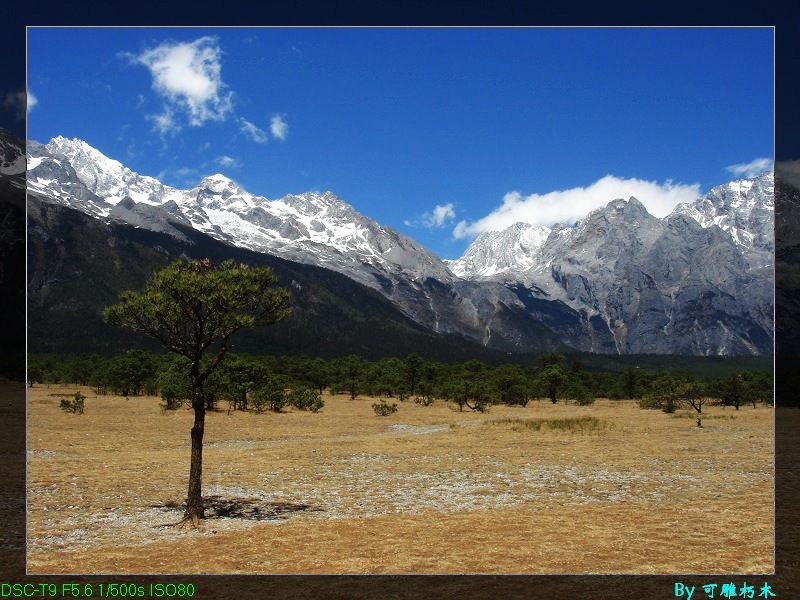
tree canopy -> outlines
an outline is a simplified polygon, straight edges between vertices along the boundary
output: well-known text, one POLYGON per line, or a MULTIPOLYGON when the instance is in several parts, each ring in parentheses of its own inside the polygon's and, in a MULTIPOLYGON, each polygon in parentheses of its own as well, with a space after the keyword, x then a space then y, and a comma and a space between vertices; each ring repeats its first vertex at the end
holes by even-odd
POLYGON ((290 294, 286 289, 273 287, 277 279, 268 267, 251 268, 247 265, 226 261, 218 265, 207 259, 200 261, 176 261, 166 268, 156 273, 147 283, 143 292, 126 291, 120 294, 118 303, 105 310, 105 321, 112 325, 124 326, 147 334, 156 339, 168 350, 186 357, 193 361, 204 354, 212 344, 219 343, 217 354, 220 360, 229 350, 228 342, 231 335, 242 329, 276 323, 290 314, 290 294))
POLYGON ((105 319, 107 323, 143 332, 156 339, 168 350, 188 359, 192 406, 195 416, 191 435, 192 447, 186 517, 195 523, 205 515, 201 492, 202 450, 206 405, 203 387, 230 349, 230 337, 239 330, 277 323, 290 313, 290 294, 286 289, 273 287, 277 279, 268 267, 254 268, 228 260, 218 265, 206 259, 199 261, 176 261, 153 276, 141 292, 127 291, 120 294, 118 303, 105 309, 105 319), (207 353, 211 360, 203 360, 207 353))

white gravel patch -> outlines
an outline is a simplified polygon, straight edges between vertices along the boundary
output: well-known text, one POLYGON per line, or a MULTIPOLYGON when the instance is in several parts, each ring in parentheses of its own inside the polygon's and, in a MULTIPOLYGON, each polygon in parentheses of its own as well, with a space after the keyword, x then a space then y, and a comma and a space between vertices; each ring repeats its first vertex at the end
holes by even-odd
MULTIPOLYGON (((36 511, 37 530, 54 533, 30 538, 27 543, 32 552, 63 551, 76 552, 101 544, 142 544, 173 539, 185 539, 187 535, 212 535, 223 531, 246 530, 258 523, 278 525, 297 519, 308 520, 352 519, 391 514, 404 515, 430 511, 446 513, 556 504, 565 505, 660 500, 666 491, 682 490, 688 498, 703 490, 706 483, 702 477, 673 472, 656 464, 642 465, 643 471, 579 466, 544 465, 533 463, 514 465, 479 457, 402 457, 385 453, 358 453, 336 459, 336 465, 319 465, 314 469, 267 471, 260 474, 262 484, 256 487, 204 485, 204 497, 218 496, 226 500, 245 500, 260 509, 259 518, 209 518, 198 528, 158 527, 164 524, 181 521, 183 507, 167 507, 143 500, 144 508, 132 507, 86 510, 79 490, 57 503, 55 486, 36 486, 28 491, 29 508, 36 511), (287 507, 285 511, 277 509, 277 516, 269 516, 269 511, 282 505, 287 507)), ((770 479, 773 474, 767 471, 747 472, 726 472, 723 488, 733 489, 745 482, 770 479)), ((389 430, 416 435, 421 430, 428 434, 432 428, 396 424, 389 430)), ((726 465, 721 463, 712 466, 721 469, 726 465)), ((108 507, 116 500, 110 497, 108 507)))
POLYGON ((406 433, 417 435, 430 434, 448 430, 450 429, 449 425, 444 424, 440 425, 424 426, 417 426, 406 424, 393 424, 388 427, 390 431, 406 433))

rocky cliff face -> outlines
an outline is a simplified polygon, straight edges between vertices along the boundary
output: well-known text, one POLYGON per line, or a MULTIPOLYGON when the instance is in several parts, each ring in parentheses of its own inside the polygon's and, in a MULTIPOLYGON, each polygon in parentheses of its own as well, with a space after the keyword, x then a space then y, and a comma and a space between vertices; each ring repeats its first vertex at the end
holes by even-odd
POLYGON ((540 251, 550 232, 549 228, 523 223, 517 223, 502 231, 491 231, 481 234, 469 247, 460 259, 446 262, 455 275, 465 278, 488 277, 507 272, 519 272, 529 270, 537 265, 539 261, 540 251))
MULTIPOLYGON (((617 353, 770 354, 774 333, 773 316, 774 186, 771 172, 752 180, 737 181, 714 189, 703 199, 679 207, 663 220, 651 216, 637 199, 615 200, 595 211, 573 227, 555 226, 546 237, 537 234, 537 246, 526 245, 532 225, 518 224, 501 233, 483 234, 452 267, 454 271, 474 280, 502 281, 539 299, 562 302, 577 312, 604 322, 617 353), (527 251, 506 255, 492 250, 497 239, 506 239, 505 247, 525 246, 527 251)), ((592 341, 589 349, 602 352, 609 340, 587 326, 584 339, 592 341)))
POLYGON ((771 174, 719 187, 695 203, 678 207, 667 219, 656 219, 635 198, 614 200, 570 228, 561 224, 550 229, 522 223, 480 236, 459 260, 444 262, 413 240, 360 214, 331 192, 289 195, 275 201, 251 194, 223 175, 208 176, 190 190, 179 190, 134 173, 81 141, 56 138, 44 146, 31 141, 28 147, 28 191, 43 201, 65 205, 108 222, 120 222, 185 239, 186 226, 231 245, 337 271, 383 294, 408 317, 434 332, 460 335, 506 351, 530 351, 561 344, 588 351, 714 354, 770 354, 773 336, 772 311, 774 192, 771 174))
POLYGON ((527 313, 518 297, 500 284, 465 282, 454 276, 443 261, 412 239, 364 216, 330 192, 289 195, 275 201, 251 194, 221 174, 206 177, 190 190, 178 190, 134 173, 79 140, 55 139, 46 145, 33 142, 29 145, 28 190, 37 199, 67 206, 108 222, 120 222, 186 239, 181 227, 188 226, 230 245, 334 270, 380 292, 413 320, 436 333, 455 334, 507 351, 534 351, 558 346, 557 336, 527 313))

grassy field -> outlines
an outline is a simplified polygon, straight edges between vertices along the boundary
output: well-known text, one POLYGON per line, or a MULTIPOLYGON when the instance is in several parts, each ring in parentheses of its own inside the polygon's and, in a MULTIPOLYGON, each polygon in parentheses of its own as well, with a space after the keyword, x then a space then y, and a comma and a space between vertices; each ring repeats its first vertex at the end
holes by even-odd
POLYGON ((290 410, 282 414, 210 413, 206 421, 203 487, 211 515, 197 529, 159 526, 180 521, 188 474, 191 411, 161 412, 158 398, 96 396, 89 388, 40 386, 28 390, 28 573, 414 573, 437 574, 474 573, 768 573, 773 571, 773 409, 704 407, 703 429, 696 428, 694 414, 640 410, 634 402, 600 400, 590 406, 532 401, 526 408, 495 406, 486 413, 459 412, 444 401, 425 408, 407 400, 393 416, 377 417, 371 408, 375 398, 324 395, 325 408, 318 414, 290 410), (59 401, 80 389, 87 396, 85 415, 72 415, 59 409, 59 401))

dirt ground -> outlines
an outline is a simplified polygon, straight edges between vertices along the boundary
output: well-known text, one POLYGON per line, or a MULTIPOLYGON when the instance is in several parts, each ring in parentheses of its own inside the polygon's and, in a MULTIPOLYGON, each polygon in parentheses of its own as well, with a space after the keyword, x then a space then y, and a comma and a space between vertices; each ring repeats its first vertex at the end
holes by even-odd
POLYGON ((203 482, 209 516, 197 529, 159 526, 180 521, 187 482, 192 411, 163 412, 156 397, 97 396, 89 388, 40 386, 28 390, 27 564, 29 574, 78 573, 129 574, 174 573, 479 574, 697 573, 766 574, 774 569, 774 410, 768 407, 703 407, 703 428, 697 428, 695 414, 642 410, 633 402, 599 400, 591 406, 533 401, 526 408, 495 406, 486 413, 461 412, 443 401, 428 407, 396 400, 399 412, 381 418, 371 409, 376 398, 325 395, 322 412, 248 413, 223 411, 207 414, 203 482), (59 410, 59 401, 80 389, 87 396, 85 414, 75 415, 59 410), (581 417, 582 428, 530 427, 535 419, 551 423, 581 417))

